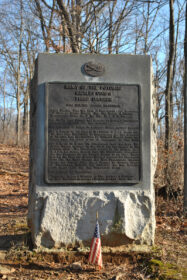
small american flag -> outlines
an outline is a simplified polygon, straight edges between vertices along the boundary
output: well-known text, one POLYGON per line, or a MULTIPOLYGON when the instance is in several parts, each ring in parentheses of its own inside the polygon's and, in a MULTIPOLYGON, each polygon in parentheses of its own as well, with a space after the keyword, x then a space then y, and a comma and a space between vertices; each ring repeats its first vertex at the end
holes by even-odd
POLYGON ((101 244, 100 234, 99 229, 99 224, 97 220, 95 230, 90 249, 90 252, 88 261, 91 263, 99 266, 99 268, 102 268, 103 264, 102 263, 101 244))

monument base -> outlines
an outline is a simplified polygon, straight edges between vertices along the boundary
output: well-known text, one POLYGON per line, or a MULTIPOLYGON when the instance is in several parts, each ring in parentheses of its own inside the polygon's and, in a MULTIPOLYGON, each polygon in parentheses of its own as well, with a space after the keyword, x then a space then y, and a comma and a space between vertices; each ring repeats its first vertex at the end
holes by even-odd
POLYGON ((96 213, 98 210, 102 245, 105 246, 118 246, 131 243, 152 245, 154 241, 155 223, 155 216, 154 199, 153 195, 145 191, 116 190, 114 191, 105 190, 89 191, 56 191, 40 191, 36 192, 33 204, 31 216, 29 220, 30 226, 32 230, 32 236, 35 247, 58 248, 75 244, 78 242, 85 246, 89 246, 95 228, 96 218, 96 213))

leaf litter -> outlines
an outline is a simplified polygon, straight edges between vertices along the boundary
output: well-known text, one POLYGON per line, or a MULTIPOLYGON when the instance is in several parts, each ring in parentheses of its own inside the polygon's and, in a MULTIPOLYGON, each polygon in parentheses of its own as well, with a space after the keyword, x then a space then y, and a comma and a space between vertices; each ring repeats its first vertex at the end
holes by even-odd
POLYGON ((71 251, 57 252, 38 252, 31 248, 30 239, 30 232, 27 226, 28 194, 28 172, 29 168, 28 159, 28 148, 24 148, 0 144, 0 278, 16 280, 43 279, 73 279, 91 280, 98 279, 127 279, 173 279, 187 279, 187 230, 186 226, 187 222, 183 214, 182 208, 183 200, 182 196, 175 200, 171 200, 167 201, 157 196, 157 209, 156 214, 157 226, 155 238, 155 245, 150 252, 145 253, 139 252, 125 252, 121 251, 114 253, 110 253, 110 250, 103 253, 104 268, 100 270, 87 263, 88 256, 88 252, 71 251), (1 274, 1 268, 6 270, 1 274), (7 275, 5 271, 9 272, 7 275))

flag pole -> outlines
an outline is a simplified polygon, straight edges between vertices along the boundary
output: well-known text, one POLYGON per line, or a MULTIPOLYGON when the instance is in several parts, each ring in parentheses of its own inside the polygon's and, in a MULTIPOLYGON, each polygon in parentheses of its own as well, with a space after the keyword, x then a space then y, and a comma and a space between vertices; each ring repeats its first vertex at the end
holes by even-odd
MULTIPOLYGON (((98 211, 96 211, 96 224, 98 221, 98 211)), ((97 266, 99 265, 95 264, 95 270, 97 270, 97 266)))
POLYGON ((98 221, 98 210, 96 213, 96 221, 98 221))
MULTIPOLYGON (((99 216, 98 211, 96 211, 96 222, 98 222, 98 220, 99 216)), ((96 271, 98 266, 100 271, 101 267, 99 266, 97 265, 99 264, 95 264, 95 267, 96 271)))

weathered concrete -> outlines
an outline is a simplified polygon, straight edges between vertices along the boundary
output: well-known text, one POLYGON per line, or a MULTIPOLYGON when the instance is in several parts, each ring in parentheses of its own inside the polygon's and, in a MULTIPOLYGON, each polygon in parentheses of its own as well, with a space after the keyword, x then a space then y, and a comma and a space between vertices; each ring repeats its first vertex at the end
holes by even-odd
POLYGON ((29 213, 28 218, 29 224, 32 230, 32 236, 35 246, 39 247, 56 248, 77 242, 77 241, 87 245, 93 234, 95 223, 96 211, 99 212, 100 229, 102 237, 102 243, 107 245, 114 246, 135 242, 138 244, 153 244, 154 240, 155 226, 155 206, 154 197, 153 178, 156 166, 156 156, 157 158, 156 143, 155 102, 153 93, 152 83, 151 60, 149 56, 112 55, 56 55, 40 54, 38 60, 38 65, 35 72, 35 78, 33 81, 33 91, 31 101, 31 145, 29 199, 29 213), (45 143, 45 83, 54 81, 67 82, 118 83, 139 85, 141 89, 140 107, 141 133, 141 180, 136 184, 119 184, 115 185, 97 184, 87 184, 49 185, 44 181, 45 143), (83 74, 80 70, 82 65, 91 60, 95 62, 100 62, 105 65, 106 71, 104 75, 100 77, 89 77, 83 74))
MULTIPOLYGON (((96 211, 99 211, 100 230, 103 236, 103 240, 110 239, 106 237, 112 233, 110 232, 120 234, 120 240, 116 240, 112 245, 122 245, 127 243, 127 238, 138 241, 143 244, 152 244, 154 237, 154 228, 155 224, 154 211, 154 202, 151 195, 138 191, 76 191, 42 192, 37 192, 34 221, 35 220, 36 245, 50 248, 53 247, 60 247, 65 244, 75 243, 77 241, 88 241, 91 239, 95 225, 95 215, 96 211)), ((102 242, 104 246, 109 242, 102 242)))

